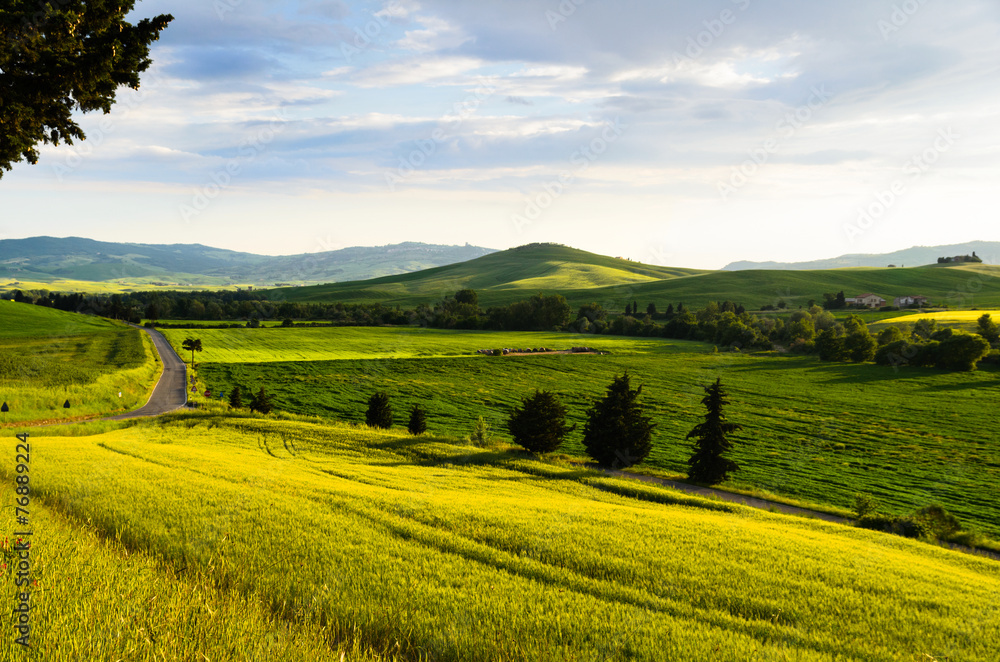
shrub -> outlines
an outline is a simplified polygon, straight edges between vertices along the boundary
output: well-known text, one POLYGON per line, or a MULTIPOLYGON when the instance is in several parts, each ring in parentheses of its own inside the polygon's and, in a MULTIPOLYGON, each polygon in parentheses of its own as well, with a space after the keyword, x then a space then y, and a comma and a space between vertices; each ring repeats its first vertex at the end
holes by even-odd
POLYGON ((864 493, 859 493, 855 495, 854 508, 855 517, 859 520, 876 513, 880 510, 880 505, 870 494, 864 493))
POLYGON ((366 414, 366 423, 368 426, 382 429, 387 429, 391 428, 393 423, 391 406, 389 396, 383 392, 377 392, 370 397, 366 414))
POLYGON ((566 434, 574 430, 575 426, 567 426, 565 422, 566 409, 551 392, 535 390, 534 395, 523 398, 520 407, 514 409, 507 422, 507 427, 513 438, 515 443, 536 454, 549 453, 558 450, 566 434))
POLYGON ((486 446, 492 439, 492 428, 483 416, 479 416, 469 438, 470 442, 478 446, 486 446))

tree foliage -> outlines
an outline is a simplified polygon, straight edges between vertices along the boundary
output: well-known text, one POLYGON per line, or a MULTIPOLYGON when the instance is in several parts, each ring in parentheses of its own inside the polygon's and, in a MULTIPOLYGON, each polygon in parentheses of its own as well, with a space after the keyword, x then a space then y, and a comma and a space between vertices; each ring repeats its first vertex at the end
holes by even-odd
POLYGON ((587 412, 588 419, 585 425, 583 443, 589 456, 602 466, 617 468, 632 466, 641 462, 648 456, 652 448, 651 435, 655 426, 650 417, 643 416, 638 400, 642 387, 633 390, 630 385, 630 377, 627 371, 621 376, 615 376, 604 397, 587 412))
POLYGON ((371 427, 386 429, 391 428, 393 423, 393 415, 389 396, 383 392, 377 392, 370 397, 366 414, 366 424, 371 427))
POLYGON ((203 351, 202 343, 200 339, 186 338, 182 343, 182 349, 192 352, 191 365, 194 366, 194 353, 203 351))
POLYGON ((70 144, 86 137, 72 117, 74 111, 109 113, 119 87, 139 88, 139 74, 150 66, 149 46, 174 17, 161 15, 132 24, 124 20, 135 4, 134 0, 122 0, 118 2, 75 0, 52 0, 47 2, 6 1, 0 13, 0 175, 22 159, 35 165, 38 159, 36 147, 39 143, 70 144))
POLYGON ((567 426, 565 421, 566 409, 552 392, 536 390, 534 394, 523 398, 520 406, 515 408, 508 419, 507 427, 515 443, 536 454, 548 453, 558 450, 566 434, 574 430, 576 426, 567 426))
POLYGON ((414 405, 411 409, 407 428, 409 433, 414 436, 422 434, 426 431, 427 427, 426 420, 426 411, 419 405, 414 405))
POLYGON ((241 387, 237 383, 233 388, 229 396, 229 403, 232 408, 239 409, 243 407, 242 391, 241 387))
POLYGON ((249 406, 251 411, 266 414, 273 412, 274 405, 272 396, 266 393, 264 387, 260 387, 257 393, 252 396, 249 406))
POLYGON ((715 383, 704 388, 706 394, 701 402, 708 408, 703 421, 687 435, 687 439, 696 438, 693 447, 694 451, 688 461, 689 467, 688 475, 692 481, 709 484, 716 484, 726 479, 729 473, 736 472, 740 468, 735 462, 725 456, 733 447, 728 435, 741 429, 741 425, 728 422, 722 408, 729 403, 726 392, 721 384, 720 378, 715 383))

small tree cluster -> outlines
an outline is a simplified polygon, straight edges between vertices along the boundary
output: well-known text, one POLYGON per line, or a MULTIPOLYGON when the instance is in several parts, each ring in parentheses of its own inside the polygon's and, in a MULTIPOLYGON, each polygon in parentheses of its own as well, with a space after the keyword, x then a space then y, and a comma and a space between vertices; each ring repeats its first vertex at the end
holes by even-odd
POLYGON ((648 456, 652 448, 651 435, 655 426, 651 418, 644 416, 637 400, 643 388, 631 389, 630 377, 626 371, 622 377, 616 375, 605 396, 588 411, 583 443, 589 456, 603 467, 624 468, 640 463, 648 456))

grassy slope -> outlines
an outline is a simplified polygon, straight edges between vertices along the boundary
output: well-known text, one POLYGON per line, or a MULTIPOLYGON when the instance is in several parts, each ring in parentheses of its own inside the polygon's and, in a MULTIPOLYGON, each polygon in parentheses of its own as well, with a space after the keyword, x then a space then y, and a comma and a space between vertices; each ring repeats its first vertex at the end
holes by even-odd
POLYGON ((637 299, 642 309, 651 301, 664 310, 668 304, 682 302, 689 307, 701 307, 709 301, 733 300, 754 309, 783 300, 791 306, 806 305, 811 298, 821 302, 824 293, 843 290, 849 296, 873 291, 891 301, 895 296, 920 294, 953 307, 1000 305, 1000 267, 981 266, 925 267, 901 269, 845 269, 821 271, 760 270, 732 272, 710 272, 660 267, 631 263, 565 247, 544 245, 506 251, 456 265, 398 276, 350 283, 272 290, 273 296, 293 301, 354 302, 380 302, 390 305, 414 306, 419 303, 432 303, 465 287, 476 289, 483 305, 505 304, 541 292, 562 294, 575 306, 595 301, 614 311, 637 299))
POLYGON ((11 411, 0 414, 0 427, 31 421, 54 421, 132 410, 146 403, 162 367, 148 336, 137 329, 99 318, 0 300, 0 400, 8 403, 11 411), (71 406, 67 409, 62 406, 68 400, 71 406))
POLYGON ((481 303, 491 305, 518 300, 542 290, 549 292, 647 282, 701 274, 705 271, 647 265, 594 254, 568 247, 552 245, 533 245, 489 255, 466 262, 403 275, 364 281, 298 288, 272 290, 273 295, 293 301, 381 302, 388 305, 411 305, 436 302, 460 289, 471 288, 479 291, 481 303))
MULTIPOLYGON (((890 536, 694 499, 654 487, 601 478, 599 490, 583 484, 596 478, 526 460, 505 460, 483 449, 345 427, 189 414, 93 437, 32 439, 32 482, 37 495, 79 521, 88 519, 102 536, 118 537, 134 555, 118 567, 103 558, 95 566, 79 566, 76 549, 64 565, 43 566, 33 615, 39 649, 87 650, 88 638, 102 643, 100 659, 182 659, 243 660, 247 642, 265 645, 271 632, 300 646, 317 645, 314 623, 324 623, 322 649, 301 659, 324 659, 355 642, 408 659, 463 660, 845 660, 988 659, 1000 647, 999 564, 890 536), (100 609, 105 591, 80 594, 68 578, 108 586, 116 611, 106 616, 100 609), (159 587, 155 611, 149 584, 132 579, 130 563, 159 587), (151 556, 178 570, 176 580, 146 564, 151 556), (119 638, 106 636, 117 616, 133 625, 119 638), (186 591, 198 610, 179 604, 186 591), (88 609, 101 621, 80 621, 88 609)), ((36 538, 39 551, 55 552, 60 530, 43 519, 36 538)), ((109 553, 90 542, 83 556, 109 553)))
MULTIPOLYGON (((739 484, 812 501, 849 508, 857 491, 870 491, 900 513, 939 502, 991 536, 1000 538, 1000 512, 990 495, 1000 489, 1000 415, 994 405, 1000 392, 1000 374, 990 370, 957 374, 934 370, 824 363, 811 356, 758 356, 715 352, 709 344, 655 339, 555 334, 460 332, 408 329, 320 328, 216 331, 199 333, 207 350, 198 356, 200 381, 214 392, 265 386, 285 411, 362 422, 368 396, 383 389, 393 398, 396 423, 404 426, 410 406, 421 403, 428 411, 430 430, 446 434, 467 435, 477 416, 484 415, 501 434, 510 409, 535 387, 554 391, 562 398, 579 429, 568 438, 567 451, 580 454, 585 411, 617 374, 629 370, 636 384, 645 384, 642 399, 657 424, 656 447, 647 465, 684 475, 689 449, 685 436, 703 415, 701 386, 720 377, 731 393, 730 419, 746 426, 734 456, 743 469, 735 477, 739 484), (483 347, 565 347, 587 344, 612 353, 606 356, 483 357, 463 355, 483 347)), ((167 331, 168 337, 178 348, 185 331, 167 331)))

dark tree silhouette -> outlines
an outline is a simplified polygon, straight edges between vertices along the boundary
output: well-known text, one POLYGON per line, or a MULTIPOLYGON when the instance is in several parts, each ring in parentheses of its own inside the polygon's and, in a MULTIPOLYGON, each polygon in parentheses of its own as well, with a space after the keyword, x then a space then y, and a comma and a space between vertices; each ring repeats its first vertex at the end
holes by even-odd
POLYGON ((0 175, 22 159, 34 165, 38 161, 37 143, 72 143, 74 139, 84 139, 85 135, 73 118, 73 111, 110 111, 118 88, 124 86, 137 89, 140 83, 139 74, 150 66, 149 46, 174 17, 162 14, 133 25, 124 20, 135 4, 134 0, 114 2, 88 2, 84 0, 60 0, 45 2, 5 2, 0 13, 0 175))
POLYGON ((240 385, 235 385, 232 390, 229 396, 229 403, 232 408, 239 409, 243 407, 242 392, 240 385))
POLYGON ((383 429, 387 429, 391 428, 393 423, 391 406, 389 396, 383 392, 379 392, 372 395, 369 400, 366 415, 366 424, 369 426, 383 429))
POLYGON ((407 428, 410 434, 415 436, 425 433, 427 428, 426 421, 426 411, 419 405, 414 405, 411 410, 407 428))
POLYGON ((589 456, 604 467, 623 468, 642 462, 652 450, 651 436, 654 425, 651 418, 642 415, 642 409, 637 400, 643 388, 631 389, 627 370, 622 377, 616 376, 603 399, 599 401, 587 412, 588 420, 585 426, 583 443, 589 456))
POLYGON ((717 379, 716 383, 704 388, 706 395, 701 401, 708 409, 704 422, 699 424, 687 435, 688 439, 695 438, 694 452, 688 461, 689 467, 689 480, 707 484, 716 484, 726 479, 729 473, 736 472, 740 468, 736 463, 723 455, 733 448, 727 435, 742 429, 741 425, 727 422, 722 406, 729 404, 727 395, 721 384, 721 379, 717 379))
POLYGON ((252 396, 249 406, 251 411, 266 414, 270 413, 273 409, 273 400, 271 396, 266 393, 264 387, 260 387, 259 391, 252 396))
POLYGON ((574 430, 576 426, 567 426, 565 422, 566 411, 555 395, 549 392, 536 390, 534 394, 523 398, 520 407, 515 408, 508 420, 507 426, 516 443, 532 453, 539 454, 553 452, 559 448, 566 434, 574 430))

